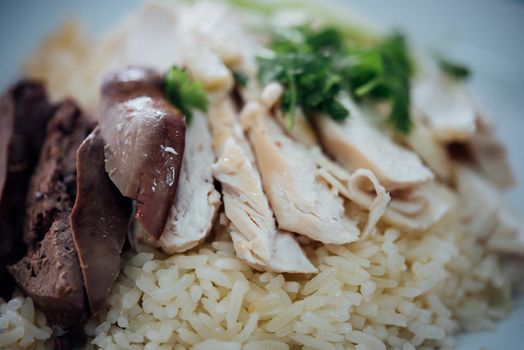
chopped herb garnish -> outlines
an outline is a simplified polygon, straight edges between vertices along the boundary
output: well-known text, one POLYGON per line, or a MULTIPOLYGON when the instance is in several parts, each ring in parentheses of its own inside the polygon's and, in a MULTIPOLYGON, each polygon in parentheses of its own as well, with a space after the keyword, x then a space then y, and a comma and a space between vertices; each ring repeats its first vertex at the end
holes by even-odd
POLYGON ((412 68, 404 38, 399 33, 382 40, 379 44, 374 47, 362 49, 347 49, 347 64, 343 69, 353 95, 358 99, 369 99, 373 101, 389 101, 392 105, 388 120, 397 132, 407 133, 411 130, 410 107, 410 79, 412 68))
POLYGON ((441 56, 440 55, 437 59, 439 66, 444 73, 453 78, 457 80, 464 80, 470 77, 471 73, 469 69, 465 66, 459 63, 453 62, 441 56))
POLYGON ((165 77, 165 93, 168 100, 184 114, 188 125, 191 123, 192 117, 192 110, 195 109, 206 111, 208 103, 206 94, 201 83, 193 80, 185 70, 176 66, 172 66, 168 71, 165 77))
POLYGON ((232 70, 232 74, 236 84, 237 84, 242 87, 244 87, 247 85, 248 81, 248 76, 243 73, 237 70, 232 70))
POLYGON ((348 110, 338 101, 338 97, 344 86, 341 75, 334 68, 332 50, 338 49, 342 41, 337 32, 331 29, 314 32, 305 26, 278 33, 274 36, 271 47, 275 55, 268 58, 259 56, 258 61, 259 66, 258 75, 259 80, 264 84, 277 80, 285 89, 281 101, 281 107, 290 129, 294 126, 297 107, 301 107, 305 114, 323 113, 335 120, 344 120, 349 114, 348 110))
POLYGON ((404 37, 398 34, 385 38, 369 47, 353 47, 348 45, 338 30, 330 27, 315 31, 308 27, 303 26, 278 33, 273 37, 270 47, 275 55, 271 57, 258 59, 259 67, 258 78, 264 84, 276 80, 286 88, 280 104, 291 128, 294 123, 295 109, 300 106, 307 115, 323 113, 335 120, 344 120, 350 113, 337 99, 342 91, 350 92, 357 100, 390 101, 392 105, 388 121, 397 132, 406 133, 410 131, 411 123, 409 110, 410 100, 410 79, 412 67, 404 37))
POLYGON ((326 54, 306 53, 280 53, 271 58, 258 58, 259 70, 259 80, 264 84, 274 81, 281 83, 285 88, 281 101, 281 108, 288 122, 289 129, 293 127, 295 119, 296 109, 299 105, 306 114, 322 112, 336 120, 344 120, 349 112, 338 102, 337 98, 343 87, 340 76, 332 70, 332 61, 330 56, 326 54))

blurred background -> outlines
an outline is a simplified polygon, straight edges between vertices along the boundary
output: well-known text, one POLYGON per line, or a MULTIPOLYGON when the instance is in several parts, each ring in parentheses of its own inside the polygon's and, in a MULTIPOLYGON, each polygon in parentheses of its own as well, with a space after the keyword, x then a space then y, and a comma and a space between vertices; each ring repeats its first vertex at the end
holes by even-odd
MULTIPOLYGON (((524 1, 509 0, 333 0, 352 8, 362 16, 380 27, 400 29, 411 39, 411 43, 424 50, 436 50, 460 62, 465 62, 474 73, 469 83, 498 127, 497 133, 508 145, 510 160, 519 182, 518 186, 507 192, 508 198, 524 218, 524 17, 524 1)), ((1 0, 0 5, 0 89, 2 90, 20 76, 19 68, 24 58, 32 53, 41 39, 54 30, 61 23, 70 17, 80 18, 89 32, 94 35, 107 31, 125 12, 141 1, 135 0, 67 0, 1 0)), ((478 349, 482 346, 492 349, 523 349, 520 335, 524 328, 524 303, 521 303, 520 309, 494 333, 475 334, 460 339, 458 349, 478 349)))

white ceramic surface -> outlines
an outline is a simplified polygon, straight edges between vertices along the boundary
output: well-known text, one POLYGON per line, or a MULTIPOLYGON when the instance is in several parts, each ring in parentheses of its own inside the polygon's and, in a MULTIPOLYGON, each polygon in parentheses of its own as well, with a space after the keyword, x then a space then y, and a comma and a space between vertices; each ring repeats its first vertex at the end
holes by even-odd
MULTIPOLYGON (((473 89, 497 123, 499 133, 508 145, 511 162, 520 184, 508 193, 509 199, 524 217, 524 111, 524 2, 506 0, 341 0, 339 2, 354 8, 371 20, 384 26, 401 29, 422 49, 436 49, 468 64, 474 73, 471 83, 473 89)), ((122 12, 136 4, 138 0, 68 0, 1 0, 0 5, 0 89, 2 90, 21 75, 19 69, 22 59, 32 52, 40 40, 60 23, 70 17, 80 18, 84 22, 90 33, 97 34, 109 28, 121 16, 122 12)), ((457 344, 458 349, 479 349, 484 346, 489 349, 524 350, 524 301, 507 320, 500 324, 496 331, 462 335, 457 344)))

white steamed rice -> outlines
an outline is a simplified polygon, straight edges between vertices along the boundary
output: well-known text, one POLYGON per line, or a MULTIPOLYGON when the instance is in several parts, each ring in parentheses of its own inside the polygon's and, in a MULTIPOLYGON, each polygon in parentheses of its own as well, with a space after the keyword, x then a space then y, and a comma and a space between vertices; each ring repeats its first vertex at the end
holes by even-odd
POLYGON ((294 349, 375 349, 454 348, 453 336, 457 331, 492 328, 498 320, 506 315, 511 306, 511 293, 516 276, 510 266, 502 265, 499 257, 489 253, 461 223, 461 216, 448 217, 431 231, 419 236, 407 235, 393 228, 387 228, 371 239, 344 246, 330 246, 306 247, 307 253, 321 273, 309 276, 256 272, 236 258, 232 244, 225 233, 218 235, 214 241, 186 254, 167 257, 146 249, 129 259, 109 298, 107 311, 98 318, 92 318, 86 327, 87 334, 93 337, 92 346, 107 349, 294 349))

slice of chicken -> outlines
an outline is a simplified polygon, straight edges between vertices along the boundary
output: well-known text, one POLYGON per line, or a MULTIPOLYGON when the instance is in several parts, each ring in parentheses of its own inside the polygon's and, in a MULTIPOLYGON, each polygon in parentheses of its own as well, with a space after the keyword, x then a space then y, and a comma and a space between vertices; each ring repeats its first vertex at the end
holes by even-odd
POLYGON ((450 180, 452 176, 452 165, 451 160, 444 146, 443 142, 439 141, 433 134, 430 128, 425 123, 419 111, 412 111, 413 123, 413 128, 409 134, 405 138, 406 143, 420 156, 428 167, 436 174, 438 178, 446 182, 450 180))
POLYGON ((325 117, 317 117, 315 121, 319 129, 321 141, 327 152, 340 162, 351 172, 359 168, 370 169, 377 177, 382 185, 388 190, 407 188, 426 182, 433 179, 433 173, 423 165, 419 157, 415 153, 396 144, 385 135, 374 128, 363 117, 362 112, 356 104, 348 98, 344 98, 344 102, 352 115, 341 123, 325 117))
POLYGON ((222 185, 226 215, 233 224, 245 238, 247 242, 244 248, 249 250, 264 260, 270 260, 273 250, 275 235, 275 227, 271 210, 263 193, 261 182, 256 169, 245 154, 244 150, 230 137, 225 143, 216 163, 213 167, 213 172, 216 178, 222 185))
POLYGON ((457 189, 460 195, 460 203, 471 228, 471 232, 474 232, 479 238, 486 238, 495 228, 500 205, 502 205, 500 196, 498 192, 487 180, 483 178, 477 173, 471 169, 463 166, 459 166, 456 171, 457 185, 457 189))
POLYGON ((517 255, 524 258, 524 223, 518 214, 509 209, 504 209, 499 214, 497 222, 498 224, 489 238, 487 242, 487 247, 491 250, 498 253, 505 253, 517 255))
POLYGON ((373 173, 367 169, 358 169, 350 175, 346 170, 330 160, 320 152, 315 152, 315 161, 319 169, 319 174, 331 187, 333 192, 341 195, 369 211, 369 216, 360 238, 363 239, 373 233, 376 225, 385 213, 387 206, 391 199, 389 195, 373 173))
POLYGON ((221 202, 220 194, 215 190, 211 167, 214 161, 214 156, 211 144, 211 137, 209 132, 206 118, 203 114, 196 112, 193 116, 192 122, 186 129, 186 139, 185 152, 179 182, 179 188, 165 228, 157 244, 162 250, 169 254, 183 252, 196 246, 208 235, 216 219, 221 202))
MULTIPOLYGON (((466 159, 472 162, 493 182, 502 188, 514 184, 514 178, 508 162, 505 147, 494 135, 494 128, 488 124, 479 108, 464 84, 452 80, 441 73, 429 70, 430 72, 423 75, 416 80, 413 91, 413 102, 416 108, 421 111, 424 118, 428 124, 428 131, 425 144, 420 142, 410 142, 411 145, 438 174, 442 175, 444 168, 440 155, 430 162, 430 158, 425 156, 430 146, 439 141, 443 146, 450 143, 459 144, 468 150, 471 159, 466 159)), ((417 139, 417 135, 408 137, 408 143, 410 138, 417 139)), ((436 151, 432 149, 432 155, 436 156, 436 151)))
POLYGON ((256 161, 261 173, 264 188, 276 216, 279 227, 285 230, 307 236, 312 239, 325 243, 334 244, 344 244, 358 240, 360 233, 356 223, 348 218, 345 214, 343 199, 332 192, 319 175, 310 149, 300 143, 294 141, 286 135, 278 124, 269 115, 266 109, 257 102, 249 102, 242 112, 242 121, 247 131, 256 156, 256 161))
POLYGON ((271 270, 280 273, 315 273, 319 271, 312 265, 295 238, 291 233, 278 230, 275 239, 275 245, 273 254, 270 260, 263 260, 253 254, 249 244, 244 235, 240 234, 232 224, 230 228, 234 247, 239 257, 256 270, 271 270))
POLYGON ((407 230, 420 231, 426 230, 438 222, 456 206, 456 197, 450 189, 436 182, 429 182, 414 191, 411 195, 417 200, 417 197, 424 199, 423 205, 420 205, 419 210, 415 211, 411 210, 412 206, 406 206, 410 200, 409 196, 405 199, 401 200, 393 198, 389 207, 384 214, 384 221, 397 225, 407 230))
POLYGON ((260 175, 253 161, 253 156, 238 123, 236 113, 232 103, 228 98, 212 102, 209 110, 209 114, 213 135, 215 151, 219 157, 213 168, 213 173, 216 179, 221 182, 225 212, 227 217, 231 222, 230 229, 236 252, 239 257, 259 269, 286 272, 311 273, 317 271, 293 237, 276 229, 274 217, 267 198, 263 190, 260 175))
POLYGON ((509 208, 503 200, 498 189, 493 184, 473 170, 466 167, 462 166, 457 169, 457 184, 458 190, 461 196, 461 205, 465 213, 465 220, 468 225, 470 234, 474 234, 480 239, 487 242, 487 247, 493 251, 500 253, 504 253, 517 254, 524 257, 524 225, 519 217, 509 208))
POLYGON ((469 143, 469 148, 477 165, 489 180, 498 186, 504 188, 515 184, 515 180, 508 159, 506 149, 502 143, 494 136, 492 126, 488 125, 487 121, 480 116, 477 121, 477 133, 474 134, 469 143))
POLYGON ((469 139, 476 131, 476 113, 472 99, 464 85, 455 82, 445 75, 437 71, 422 76, 415 81, 412 92, 412 96, 413 104, 428 118, 431 128, 438 139, 445 142, 463 140, 469 139))
POLYGON ((367 224, 363 231, 363 237, 369 235, 378 221, 383 217, 384 221, 410 231, 416 231, 425 230, 436 223, 456 205, 456 199, 452 192, 444 186, 433 182, 429 182, 414 189, 404 190, 401 197, 396 193, 390 196, 370 169, 358 169, 350 175, 347 171, 323 156, 318 156, 316 160, 323 170, 321 174, 328 183, 342 195, 370 212, 367 224))
MULTIPOLYGON (((189 70, 195 79, 201 82, 208 91, 227 91, 233 86, 232 74, 222 61, 219 55, 212 50, 208 41, 203 41, 197 30, 200 26, 195 26, 194 23, 206 23, 202 16, 207 13, 203 5, 201 10, 191 10, 197 6, 183 7, 175 14, 172 8, 159 3, 150 3, 143 6, 130 20, 122 34, 122 44, 120 64, 144 65, 164 71, 174 64, 185 67, 189 70)), ((216 33, 222 33, 223 29, 217 29, 216 33)), ((209 9, 217 6, 208 5, 209 9)))
POLYGON ((231 8, 223 3, 206 1, 207 2, 199 2, 180 9, 179 14, 179 26, 189 32, 191 32, 191 36, 200 39, 199 43, 204 43, 210 47, 220 58, 222 62, 229 66, 234 65, 243 59, 243 53, 246 49, 245 36, 245 30, 238 22, 234 13, 231 8))
POLYGON ((122 45, 119 65, 139 65, 154 68, 160 71, 164 71, 174 64, 180 65, 183 61, 182 51, 172 44, 177 42, 176 33, 177 19, 172 11, 158 3, 150 3, 144 5, 134 15, 129 18, 121 37, 122 45))

